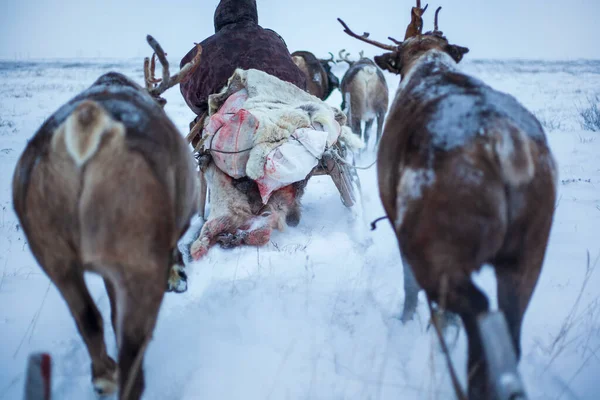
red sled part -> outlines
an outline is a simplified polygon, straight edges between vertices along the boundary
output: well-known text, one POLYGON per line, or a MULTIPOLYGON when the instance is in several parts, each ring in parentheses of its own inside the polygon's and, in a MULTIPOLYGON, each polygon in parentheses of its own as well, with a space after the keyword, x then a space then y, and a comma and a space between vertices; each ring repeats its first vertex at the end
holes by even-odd
POLYGON ((35 353, 30 355, 27 366, 26 374, 24 400, 50 400, 51 396, 51 356, 47 353, 35 353))

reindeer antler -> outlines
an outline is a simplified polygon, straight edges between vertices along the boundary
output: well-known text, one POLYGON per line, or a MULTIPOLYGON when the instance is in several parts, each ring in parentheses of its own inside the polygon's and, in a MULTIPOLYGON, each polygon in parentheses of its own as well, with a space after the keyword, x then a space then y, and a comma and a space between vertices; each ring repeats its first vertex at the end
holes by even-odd
MULTIPOLYGON (((422 9, 421 16, 423 15, 428 7, 428 4, 425 4, 427 5, 423 8, 422 9)), ((421 1, 419 0, 417 0, 417 7, 415 8, 421 9, 421 1)))
POLYGON ((332 52, 328 52, 329 56, 330 54, 330 59, 323 59, 320 61, 327 62, 331 62, 335 63, 336 62, 334 58, 334 54, 332 52))
POLYGON ((338 54, 339 59, 335 62, 342 62, 342 61, 347 63, 351 66, 353 63, 352 61, 348 59, 350 53, 345 50, 346 49, 341 49, 338 54), (345 54, 342 53, 346 52, 345 53, 345 54))
POLYGON ((344 28, 344 32, 350 36, 385 50, 393 51, 396 50, 396 46, 387 45, 370 39, 368 39, 369 33, 365 32, 362 36, 357 34, 352 31, 344 21, 340 18, 336 19, 341 23, 344 28))
POLYGON ((145 83, 146 89, 150 92, 154 86, 156 84, 161 82, 161 80, 154 77, 155 72, 156 58, 156 54, 153 54, 151 58, 145 57, 144 62, 144 67, 145 83))
POLYGON ((435 13, 434 24, 434 32, 439 32, 438 25, 438 15, 440 11, 443 8, 440 6, 436 9, 435 13))
POLYGON ((152 74, 151 75, 150 64, 150 58, 145 56, 144 61, 143 69, 144 73, 144 79, 145 87, 148 92, 152 89, 151 81, 150 81, 152 74))
POLYGON ((423 22, 422 16, 428 8, 428 4, 423 8, 421 8, 421 1, 417 0, 416 7, 412 7, 411 12, 411 21, 407 27, 405 35, 405 40, 411 37, 416 36, 422 34, 423 22))
POLYGON ((146 88, 151 95, 157 98, 168 89, 183 81, 188 75, 192 73, 199 63, 202 50, 201 44, 197 44, 197 51, 193 59, 182 67, 179 72, 172 76, 170 75, 169 64, 164 51, 160 45, 151 35, 147 35, 147 42, 154 51, 151 61, 147 56, 144 60, 144 71, 146 88), (162 79, 158 79, 154 77, 155 69, 155 57, 157 57, 162 67, 162 79), (159 82, 160 84, 156 86, 159 82))

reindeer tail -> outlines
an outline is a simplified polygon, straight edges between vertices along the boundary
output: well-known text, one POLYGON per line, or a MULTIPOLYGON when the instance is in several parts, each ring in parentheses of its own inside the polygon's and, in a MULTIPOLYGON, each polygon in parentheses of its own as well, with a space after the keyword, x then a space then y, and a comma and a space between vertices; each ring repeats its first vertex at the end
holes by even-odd
POLYGON ((119 122, 114 120, 102 106, 94 101, 86 100, 79 104, 67 119, 64 125, 64 138, 67 151, 78 166, 84 165, 98 150, 102 137, 107 134, 118 135, 123 135, 125 131, 123 125, 119 122))
POLYGON ((499 166, 501 170, 501 174, 504 179, 505 183, 511 186, 519 186, 527 183, 533 179, 535 171, 534 157, 532 153, 532 148, 533 144, 527 134, 517 127, 510 123, 506 128, 501 130, 499 134, 496 135, 494 148, 495 154, 499 162, 499 166))

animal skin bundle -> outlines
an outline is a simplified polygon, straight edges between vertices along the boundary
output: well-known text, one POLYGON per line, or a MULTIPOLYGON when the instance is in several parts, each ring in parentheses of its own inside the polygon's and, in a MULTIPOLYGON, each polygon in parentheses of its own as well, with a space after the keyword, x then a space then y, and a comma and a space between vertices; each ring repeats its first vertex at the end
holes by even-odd
POLYGON ((326 149, 330 147, 340 138, 352 148, 361 146, 345 125, 346 117, 340 110, 329 105, 291 84, 258 70, 244 70, 238 69, 230 79, 227 86, 219 93, 209 97, 209 117, 206 121, 203 133, 204 148, 211 152, 215 164, 224 172, 236 179, 247 176, 258 183, 262 199, 265 205, 273 191, 305 178, 316 165, 326 149))

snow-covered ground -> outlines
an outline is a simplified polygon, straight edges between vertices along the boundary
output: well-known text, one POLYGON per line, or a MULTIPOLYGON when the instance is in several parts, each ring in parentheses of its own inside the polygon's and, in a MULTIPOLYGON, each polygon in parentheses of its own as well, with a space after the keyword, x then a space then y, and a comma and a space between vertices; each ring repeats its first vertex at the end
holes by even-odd
MULTIPOLYGON (((403 302, 402 268, 393 232, 385 221, 373 233, 365 226, 362 240, 352 230, 352 220, 328 177, 312 178, 304 200, 304 214, 299 226, 274 235, 269 245, 228 250, 213 248, 205 259, 188 267, 189 291, 181 295, 167 293, 145 362, 147 384, 144 399, 453 399, 447 371, 432 330, 426 331, 428 312, 422 296, 416 320, 403 326, 397 318, 403 302)), ((585 276, 588 252, 592 269, 600 254, 600 134, 581 130, 577 109, 587 105, 587 97, 600 92, 600 62, 466 61, 463 69, 501 90, 511 93, 542 120, 560 168, 559 199, 543 272, 525 319, 522 338, 523 354, 520 367, 531 399, 600 399, 600 267, 585 276)), ((50 351, 54 359, 53 393, 56 399, 92 399, 89 357, 65 304, 32 257, 12 208, 11 182, 14 166, 28 139, 58 107, 92 83, 102 73, 116 69, 142 82, 141 62, 137 60, 76 60, 33 62, 0 62, 0 359, 0 399, 22 399, 25 362, 31 351, 50 351)), ((377 191, 375 168, 360 172, 367 221, 383 215, 377 191)), ((113 332, 109 320, 109 303, 101 279, 92 275, 86 277, 92 294, 105 318, 105 331, 110 353, 116 355, 113 332)), ((176 88, 167 93, 167 112, 184 133, 192 116, 176 88)), ((466 351, 465 336, 461 333, 452 355, 464 384, 466 351)), ((493 272, 487 267, 475 278, 491 297, 495 294, 493 272)), ((387 74, 392 97, 399 79, 387 74)), ((368 165, 375 156, 368 152, 359 163, 368 165)), ((336 92, 329 102, 339 105, 340 95, 336 92)))

